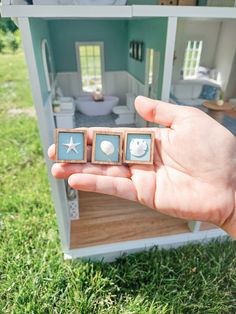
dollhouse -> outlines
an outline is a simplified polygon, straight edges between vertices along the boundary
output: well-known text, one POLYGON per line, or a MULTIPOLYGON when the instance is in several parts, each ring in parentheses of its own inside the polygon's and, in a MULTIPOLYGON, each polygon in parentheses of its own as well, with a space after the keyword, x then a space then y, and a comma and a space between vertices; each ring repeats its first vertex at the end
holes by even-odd
MULTIPOLYGON (((203 106, 205 86, 209 86, 213 95, 211 99, 218 100, 223 89, 225 98, 235 100, 236 46, 234 37, 236 28, 236 7, 190 6, 177 6, 157 5, 155 1, 89 1, 28 1, 4 0, 1 7, 2 15, 14 18, 20 29, 30 77, 32 92, 38 120, 39 130, 52 190, 52 196, 55 206, 62 248, 66 258, 84 258, 112 260, 125 252, 133 252, 149 248, 153 246, 166 247, 182 245, 190 241, 200 241, 224 235, 223 231, 210 224, 168 217, 136 203, 108 196, 75 191, 69 187, 66 181, 53 179, 50 172, 52 164, 47 155, 47 149, 54 141, 54 129, 96 126, 112 127, 123 126, 139 127, 150 126, 135 113, 134 100, 137 95, 143 95, 156 99, 184 104, 203 106), (102 91, 104 99, 96 103, 91 97, 91 92, 98 94, 102 91)), ((201 1, 205 6, 208 1, 201 1)))

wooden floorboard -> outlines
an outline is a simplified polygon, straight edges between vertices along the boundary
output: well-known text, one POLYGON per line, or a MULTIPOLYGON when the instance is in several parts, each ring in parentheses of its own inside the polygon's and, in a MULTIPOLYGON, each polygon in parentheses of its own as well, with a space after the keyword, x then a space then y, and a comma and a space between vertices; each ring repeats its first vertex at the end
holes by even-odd
POLYGON ((179 219, 170 217, 156 212, 135 202, 128 201, 118 198, 101 194, 84 192, 80 192, 80 219, 78 220, 71 221, 71 238, 70 245, 72 249, 103 244, 154 237, 189 232, 186 221, 179 219))

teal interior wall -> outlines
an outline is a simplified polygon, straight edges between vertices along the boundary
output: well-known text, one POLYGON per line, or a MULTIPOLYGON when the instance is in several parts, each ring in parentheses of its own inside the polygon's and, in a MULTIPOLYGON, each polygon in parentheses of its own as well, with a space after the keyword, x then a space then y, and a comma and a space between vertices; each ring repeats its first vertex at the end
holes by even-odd
POLYGON ((106 71, 112 71, 127 70, 127 61, 128 49, 127 42, 128 38, 127 29, 127 21, 123 20, 57 20, 49 21, 49 28, 51 36, 55 62, 55 67, 57 72, 73 72, 77 71, 76 55, 75 50, 75 42, 80 41, 104 41, 105 68, 106 71))
POLYGON ((47 39, 48 45, 52 58, 52 65, 53 69, 55 69, 54 60, 53 56, 51 39, 48 26, 48 22, 46 20, 35 18, 30 18, 30 27, 32 36, 33 44, 35 55, 37 68, 40 82, 41 90, 42 95, 44 103, 46 102, 48 96, 48 92, 46 82, 43 64, 41 44, 43 39, 47 39))
POLYGON ((162 84, 164 65, 165 52, 166 42, 167 29, 168 19, 164 17, 162 18, 142 19, 133 20, 129 21, 128 34, 128 41, 135 40, 144 42, 144 58, 142 62, 135 60, 128 56, 128 70, 130 74, 143 83, 145 82, 145 64, 146 60, 145 49, 148 48, 152 48, 160 52, 160 61, 159 80, 157 96, 159 99, 161 96, 162 84))
POLYGON ((207 0, 198 0, 197 4, 198 2, 198 6, 207 6, 207 0))

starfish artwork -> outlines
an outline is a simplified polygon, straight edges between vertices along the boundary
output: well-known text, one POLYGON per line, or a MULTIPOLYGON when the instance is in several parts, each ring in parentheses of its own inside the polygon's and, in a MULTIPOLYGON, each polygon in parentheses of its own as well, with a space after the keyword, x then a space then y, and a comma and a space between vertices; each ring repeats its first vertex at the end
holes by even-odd
POLYGON ((74 138, 70 137, 70 142, 66 144, 62 144, 68 148, 67 151, 68 154, 70 151, 75 151, 73 152, 78 153, 77 149, 75 148, 79 145, 81 144, 79 143, 75 143, 74 144, 73 139, 74 138))

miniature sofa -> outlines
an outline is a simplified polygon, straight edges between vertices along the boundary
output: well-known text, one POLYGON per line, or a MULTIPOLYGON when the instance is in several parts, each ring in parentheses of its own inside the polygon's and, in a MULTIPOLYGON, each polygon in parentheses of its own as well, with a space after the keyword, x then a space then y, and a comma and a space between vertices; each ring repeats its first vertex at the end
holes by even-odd
POLYGON ((209 100, 219 100, 221 89, 220 85, 210 80, 197 79, 195 80, 181 80, 177 82, 172 84, 171 88, 170 101, 177 104, 182 105, 201 106, 204 101, 209 100))

